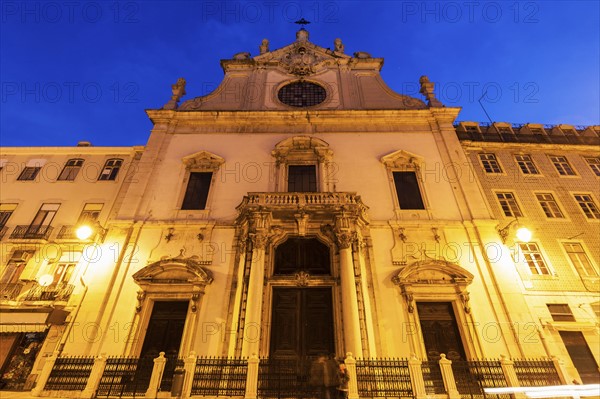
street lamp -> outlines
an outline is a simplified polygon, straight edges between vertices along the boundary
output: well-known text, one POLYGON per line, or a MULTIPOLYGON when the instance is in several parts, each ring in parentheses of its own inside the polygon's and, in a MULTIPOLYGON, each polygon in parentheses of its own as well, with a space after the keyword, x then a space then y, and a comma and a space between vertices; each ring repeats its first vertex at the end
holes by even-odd
POLYGON ((503 244, 505 244, 509 234, 511 226, 514 224, 516 231, 515 235, 518 240, 522 242, 528 242, 532 239, 532 234, 530 230, 526 227, 519 224, 517 217, 515 219, 509 222, 506 226, 502 228, 498 228, 498 233, 502 240, 503 244))
POLYGON ((100 241, 103 241, 105 236, 108 230, 102 226, 97 220, 94 225, 91 226, 87 224, 83 224, 76 229, 76 235, 78 239, 83 240, 87 240, 95 234, 100 234, 100 241))

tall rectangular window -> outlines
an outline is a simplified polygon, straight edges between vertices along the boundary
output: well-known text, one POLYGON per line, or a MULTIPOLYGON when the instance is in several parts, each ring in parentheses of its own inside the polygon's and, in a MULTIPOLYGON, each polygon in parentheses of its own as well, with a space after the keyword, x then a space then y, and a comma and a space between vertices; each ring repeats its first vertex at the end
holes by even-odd
POLYGON ((515 155, 515 159, 523 174, 539 174, 539 172, 530 155, 515 155))
POLYGON ((588 219, 600 219, 600 211, 598 207, 591 196, 587 194, 574 194, 574 197, 577 202, 588 219))
POLYGON ((33 220, 30 226, 46 226, 50 225, 54 217, 60 206, 60 204, 43 204, 33 220))
POLYGON ((205 209, 213 172, 191 172, 181 208, 183 210, 201 210, 205 209))
POLYGON ((5 226, 13 212, 16 208, 18 204, 0 204, 0 231, 5 226))
POLYGON ((66 163, 64 167, 57 180, 62 181, 74 181, 79 172, 83 164, 84 160, 82 159, 69 159, 66 163))
POLYGON ((114 159, 108 159, 105 164, 103 169, 100 174, 98 178, 99 181, 111 181, 116 180, 117 176, 122 165, 123 161, 122 159, 112 158, 114 159))
POLYGON ((532 274, 539 275, 550 275, 550 272, 542 255, 537 244, 535 243, 519 243, 519 247, 524 259, 528 266, 532 274))
POLYGON ((565 218, 558 204, 551 193, 537 193, 536 197, 545 214, 549 218, 565 218))
POLYGON ((600 176, 600 157, 586 157, 585 159, 588 164, 593 172, 596 176, 600 176))
POLYGON ((483 153, 479 154, 479 158, 486 173, 502 173, 502 169, 494 153, 483 153))
POLYGON ((523 215, 513 193, 509 192, 497 192, 496 195, 498 199, 500 205, 505 216, 512 217, 522 217, 523 215))
POLYGON ((566 157, 562 156, 550 156, 550 159, 559 174, 563 176, 571 176, 576 175, 575 171, 574 170, 571 166, 566 157))
POLYGON ((317 192, 317 186, 316 165, 288 165, 288 192, 317 192))
POLYGON ((599 275, 597 270, 592 264, 587 254, 584 249, 580 243, 572 242, 563 243, 564 248, 568 255, 570 260, 581 276, 591 277, 595 277, 599 275))
POLYGON ((396 191, 400 209, 425 209, 419 186, 417 177, 415 172, 410 171, 402 172, 394 171, 393 175, 396 191))
POLYGON ((31 181, 35 180, 41 169, 46 163, 46 159, 29 159, 27 163, 19 176, 16 180, 25 181, 31 181))
POLYGON ((91 225, 95 223, 98 219, 101 211, 103 207, 103 204, 97 203, 86 203, 81 213, 78 220, 77 224, 80 225, 86 224, 91 225))
POLYGON ((26 166, 21 173, 17 179, 17 180, 22 181, 30 181, 35 180, 36 177, 41 169, 41 167, 37 166, 26 166))

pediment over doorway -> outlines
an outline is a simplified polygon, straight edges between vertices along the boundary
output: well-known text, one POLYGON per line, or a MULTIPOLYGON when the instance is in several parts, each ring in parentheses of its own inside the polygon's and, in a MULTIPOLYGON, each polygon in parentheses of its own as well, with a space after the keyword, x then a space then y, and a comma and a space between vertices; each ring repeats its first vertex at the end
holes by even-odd
POLYGON ((406 285, 421 284, 452 285, 467 286, 472 282, 474 275, 459 265, 443 260, 425 260, 414 262, 402 268, 392 279, 394 283, 401 286, 406 285))
POLYGON ((188 285, 203 286, 211 284, 213 280, 212 273, 201 266, 197 255, 187 258, 178 257, 174 258, 166 258, 150 264, 138 271, 132 276, 135 282, 142 287, 151 284, 162 284, 179 285, 183 284, 188 285))

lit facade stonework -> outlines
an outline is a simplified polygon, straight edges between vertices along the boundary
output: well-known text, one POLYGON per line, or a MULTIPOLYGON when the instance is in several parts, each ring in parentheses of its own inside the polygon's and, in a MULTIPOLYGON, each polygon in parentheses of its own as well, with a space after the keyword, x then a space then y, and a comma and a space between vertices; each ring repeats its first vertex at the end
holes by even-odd
MULTIPOLYGON (((44 394, 44 385, 62 357, 84 356, 94 364, 80 390, 83 398, 99 393, 112 357, 160 358, 153 370, 169 369, 176 356, 185 358, 184 396, 202 396, 192 381, 196 356, 248 358, 245 397, 267 396, 257 358, 302 359, 329 352, 348 359, 354 381, 349 390, 353 399, 366 388, 356 384, 355 358, 410 358, 408 388, 418 397, 436 393, 457 397, 464 387, 456 384, 449 363, 506 356, 501 371, 514 366, 509 359, 552 358, 561 382, 583 380, 560 337, 560 331, 580 332, 588 349, 598 345, 597 287, 599 218, 580 207, 590 197, 598 205, 598 175, 591 159, 597 156, 598 128, 575 132, 577 137, 585 135, 587 142, 536 145, 500 142, 468 135, 464 124, 455 125, 460 108, 444 107, 435 97, 433 84, 425 76, 420 79, 422 100, 390 91, 379 75, 384 60, 363 52, 347 55, 339 38, 331 50, 312 44, 302 28, 291 45, 271 51, 264 40, 257 57, 243 52, 221 62, 225 75, 222 84, 208 96, 186 98, 184 78, 172 86, 172 98, 161 108, 146 111, 154 125, 146 146, 123 149, 71 148, 4 149, 2 209, 18 204, 10 219, 3 220, 7 230, 29 223, 40 203, 62 204, 52 225, 76 225, 82 204, 102 203, 99 232, 91 241, 61 241, 54 231, 40 242, 44 247, 71 244, 78 256, 72 279, 73 295, 31 302, 26 287, 1 301, 2 325, 20 325, 18 317, 5 324, 5 314, 20 315, 36 307, 63 310, 63 320, 40 319, 35 331, 49 333, 40 343, 27 388, 38 378, 35 394, 44 394), (125 160, 131 178, 114 179, 108 191, 102 178, 69 182, 74 192, 67 194, 55 177, 43 182, 21 182, 6 166, 28 162, 27 158, 60 157, 60 164, 87 154, 125 160), (495 194, 512 191, 522 211, 517 221, 530 227, 547 260, 548 275, 536 276, 519 251, 512 235, 514 217, 505 216, 495 194), (514 154, 532 155, 542 177, 517 179, 507 165, 514 154), (534 198, 538 194, 554 193, 565 216, 560 220, 548 220, 534 198), (555 177, 548 155, 568 157, 577 177, 555 177), (546 304, 569 304, 576 321, 553 322, 546 304), (494 153, 502 167, 493 180, 484 172, 480 154, 494 153), (590 264, 572 265, 577 244, 561 250, 562 243, 580 244, 590 264), (428 361, 440 364, 439 382, 421 367, 428 361), (25 183, 40 191, 33 204, 25 183)), ((31 260, 20 277, 11 277, 11 284, 39 280, 58 259, 31 260)), ((3 371, 7 370, 18 341, 25 334, 3 331, 3 371)), ((12 232, 2 238, 4 274, 20 243, 12 232)), ((159 392, 161 371, 147 374, 146 398, 159 392)), ((518 383, 515 372, 506 372, 505 386, 518 383)), ((135 380, 145 381, 139 365, 135 380)))

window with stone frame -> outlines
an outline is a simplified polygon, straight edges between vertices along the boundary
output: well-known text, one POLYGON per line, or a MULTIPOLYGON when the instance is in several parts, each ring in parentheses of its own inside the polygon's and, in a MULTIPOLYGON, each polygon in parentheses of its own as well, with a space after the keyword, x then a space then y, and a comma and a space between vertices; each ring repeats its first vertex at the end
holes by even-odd
POLYGON ((32 167, 28 166, 23 169, 23 170, 17 179, 17 180, 22 181, 34 181, 41 169, 41 167, 32 167))
POLYGON ((554 321, 576 321, 572 312, 568 304, 547 304, 548 309, 553 320, 554 321))
POLYGON ((335 191, 336 177, 333 161, 333 151, 329 148, 329 144, 322 140, 315 137, 301 136, 296 136, 284 140, 278 143, 271 153, 275 160, 275 174, 273 191, 280 192, 324 192, 335 191))
POLYGON ((480 153, 479 156, 480 161, 485 172, 490 174, 495 173, 503 173, 502 169, 497 159, 495 154, 491 153, 480 153))
POLYGON ((288 165, 288 192, 317 192, 317 174, 315 165, 288 165))
POLYGON ((536 197, 545 214, 549 218, 564 218, 564 215, 554 197, 551 193, 536 193, 536 197))
POLYGON ((57 179, 59 181, 73 181, 76 177, 81 169, 84 162, 83 159, 76 158, 74 159, 69 159, 66 163, 63 169, 57 179))
POLYGON ((592 171, 596 176, 600 176, 600 157, 585 157, 585 159, 592 171))
POLYGON ((183 210, 205 210, 209 192, 209 191, 213 174, 212 172, 190 172, 186 189, 181 208, 183 210))
POLYGON ((415 171, 392 171, 399 207, 403 210, 425 209, 421 193, 417 175, 415 171))
POLYGON ((510 217, 522 217, 523 215, 514 195, 512 192, 497 192, 496 195, 502 210, 505 216, 510 217))
POLYGON ((598 277, 599 275, 598 270, 594 266, 591 261, 581 244, 577 242, 563 242, 563 246, 571 262, 581 276, 586 277, 598 277))
POLYGON ((597 206, 591 195, 587 194, 574 194, 574 198, 588 219, 600 219, 600 211, 597 206))
POLYGON ((117 158, 113 158, 107 160, 98 178, 99 181, 115 181, 121 168, 124 160, 117 158))
POLYGON ((565 156, 549 156, 550 159, 558 173, 562 176, 575 176, 576 174, 574 170, 570 164, 565 156))
POLYGON ((520 169, 523 174, 534 175, 540 174, 531 156, 526 154, 515 154, 515 159, 520 169))
POLYGON ((182 160, 186 170, 186 177, 183 182, 180 210, 206 210, 209 206, 209 197, 212 184, 216 173, 225 161, 220 156, 204 151, 199 152, 185 157, 182 160))
POLYGON ((2 203, 1 205, 0 203, 0 230, 2 230, 6 225, 6 224, 17 206, 17 204, 2 203))
POLYGON ((530 271, 534 275, 551 275, 550 269, 548 267, 547 263, 544 259, 537 243, 530 242, 528 243, 519 243, 519 249, 522 256, 530 271))
POLYGON ((32 256, 34 251, 15 250, 11 255, 6 265, 6 267, 0 268, 0 299, 16 299, 19 295, 24 284, 20 279, 23 271, 25 268, 27 263, 32 256))
POLYGON ((418 155, 407 152, 403 150, 399 150, 383 156, 380 161, 386 166, 392 188, 393 195, 395 195, 395 207, 397 211, 410 210, 427 210, 426 196, 421 178, 420 172, 424 159, 418 155))
POLYGON ((93 225, 98 219, 101 211, 103 207, 103 203, 86 203, 78 219, 77 225, 85 225, 83 224, 93 225))

